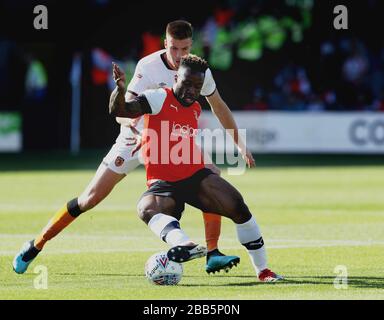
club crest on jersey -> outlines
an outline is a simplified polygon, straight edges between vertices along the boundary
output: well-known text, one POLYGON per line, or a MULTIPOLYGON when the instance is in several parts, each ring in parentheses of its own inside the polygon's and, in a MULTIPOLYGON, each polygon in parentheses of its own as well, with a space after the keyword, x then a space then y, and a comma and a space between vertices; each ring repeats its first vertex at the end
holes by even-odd
POLYGON ((193 110, 194 115, 196 120, 198 121, 199 116, 197 111, 195 110, 193 110))
POLYGON ((119 155, 115 160, 115 166, 118 167, 122 166, 125 160, 121 157, 119 155))
POLYGON ((160 257, 158 260, 158 261, 165 270, 168 264, 168 260, 169 261, 167 256, 163 256, 165 257, 160 257))

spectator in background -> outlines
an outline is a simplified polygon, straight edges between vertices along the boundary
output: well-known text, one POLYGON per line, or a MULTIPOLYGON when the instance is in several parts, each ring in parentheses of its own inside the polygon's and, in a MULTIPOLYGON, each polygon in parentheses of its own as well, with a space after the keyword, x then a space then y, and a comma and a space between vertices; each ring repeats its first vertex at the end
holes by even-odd
POLYGON ((227 26, 231 21, 235 13, 233 9, 231 7, 227 7, 221 6, 215 9, 214 14, 215 20, 218 26, 221 27, 227 26))
POLYGON ((345 61, 342 68, 342 74, 344 81, 345 81, 357 87, 362 85, 364 81, 368 71, 369 66, 369 62, 367 57, 361 46, 355 41, 354 41, 351 54, 349 56, 345 61))
POLYGON ((340 102, 344 108, 355 110, 363 110, 369 103, 369 96, 370 96, 368 87, 367 76, 369 69, 369 60, 365 48, 361 42, 355 39, 350 42, 349 46, 344 45, 349 52, 349 53, 342 66, 342 75, 341 79, 342 81, 340 89, 340 102))
POLYGON ((304 67, 299 66, 292 62, 291 62, 279 72, 275 78, 274 82, 276 91, 271 96, 271 100, 270 102, 274 109, 293 111, 296 110, 304 110, 306 103, 309 99, 311 92, 311 85, 304 67))
POLYGON ((268 105, 265 100, 265 96, 264 91, 262 88, 258 87, 254 90, 252 101, 244 106, 243 109, 245 111, 252 111, 250 110, 257 111, 267 111, 268 109, 268 105))
POLYGON ((322 101, 324 102, 326 110, 328 111, 337 110, 338 106, 337 101, 336 91, 335 93, 334 89, 327 89, 322 95, 322 101))
POLYGON ((235 13, 234 10, 228 7, 217 7, 214 12, 214 16, 208 18, 202 30, 203 36, 203 44, 204 56, 208 58, 211 66, 217 69, 225 71, 231 67, 233 59, 232 44, 233 46, 233 36, 229 26, 230 26, 231 20, 235 13))
MULTIPOLYGON (((375 97, 375 103, 382 98, 382 96, 384 88, 384 41, 382 47, 382 48, 378 50, 378 54, 372 54, 370 59, 371 65, 371 72, 369 76, 369 78, 370 86, 373 97, 375 97)), ((373 110, 375 110, 374 107, 373 110)))
POLYGON ((47 84, 48 80, 46 71, 44 66, 41 61, 37 59, 30 55, 27 55, 27 60, 28 64, 26 78, 25 82, 26 94, 26 98, 29 100, 38 102, 44 99, 47 93, 47 84))
POLYGON ((205 23, 202 29, 202 34, 203 48, 204 56, 207 57, 210 55, 210 51, 216 39, 218 26, 214 17, 209 17, 205 23))
POLYGON ((142 34, 142 39, 143 49, 140 57, 144 57, 162 49, 162 43, 161 38, 160 36, 147 31, 142 34))
POLYGON ((307 108, 305 108, 309 111, 324 111, 325 109, 325 105, 323 101, 317 94, 313 93, 309 96, 309 100, 307 103, 307 108))

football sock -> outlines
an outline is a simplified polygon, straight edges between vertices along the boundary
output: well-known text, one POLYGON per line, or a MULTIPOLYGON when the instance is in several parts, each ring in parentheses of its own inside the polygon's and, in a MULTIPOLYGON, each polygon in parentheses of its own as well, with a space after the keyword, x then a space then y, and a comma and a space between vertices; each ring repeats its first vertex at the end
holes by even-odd
POLYGON ((41 251, 45 244, 45 243, 54 237, 59 233, 81 214, 82 212, 79 207, 77 197, 69 202, 58 211, 56 213, 52 219, 48 223, 42 231, 36 238, 34 241, 34 247, 41 251))
POLYGON ((207 246, 207 248, 208 252, 214 250, 218 248, 218 240, 220 235, 221 229, 221 216, 216 214, 210 213, 203 213, 203 216, 205 228, 205 235, 207 246))
POLYGON ((173 246, 174 246, 190 241, 190 238, 185 234, 183 230, 180 229, 180 225, 178 220, 171 216, 159 213, 152 217, 148 224, 148 225, 153 232, 165 242, 173 246))
POLYGON ((30 261, 30 260, 35 258, 38 254, 41 251, 34 247, 33 239, 31 242, 30 240, 30 248, 25 253, 22 258, 23 261, 26 262, 30 261))
POLYGON ((253 216, 250 220, 242 224, 236 224, 238 238, 242 245, 247 249, 253 265, 257 274, 261 271, 267 268, 267 257, 263 239, 256 221, 253 216))

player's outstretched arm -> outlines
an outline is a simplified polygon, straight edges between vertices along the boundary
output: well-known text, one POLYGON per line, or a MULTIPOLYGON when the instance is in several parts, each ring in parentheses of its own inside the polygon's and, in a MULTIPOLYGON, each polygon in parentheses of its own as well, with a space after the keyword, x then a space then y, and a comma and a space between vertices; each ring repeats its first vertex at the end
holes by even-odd
POLYGON ((126 90, 125 83, 126 78, 124 73, 116 63, 112 63, 113 78, 116 84, 116 87, 111 94, 110 98, 109 107, 109 113, 117 117, 130 118, 136 118, 148 112, 148 104, 142 99, 133 99, 126 102, 125 99, 126 90))
POLYGON ((236 123, 233 117, 232 113, 227 105, 221 97, 216 88, 216 91, 210 96, 206 98, 214 114, 218 119, 224 128, 229 131, 242 156, 246 163, 249 168, 255 167, 255 161, 251 153, 246 147, 238 133, 238 128, 236 123))
POLYGON ((110 98, 109 105, 109 114, 113 114, 125 104, 125 94, 126 90, 125 85, 125 79, 126 81, 125 73, 121 70, 119 66, 113 62, 112 61, 112 66, 113 80, 114 80, 116 84, 116 88, 112 91, 110 98))

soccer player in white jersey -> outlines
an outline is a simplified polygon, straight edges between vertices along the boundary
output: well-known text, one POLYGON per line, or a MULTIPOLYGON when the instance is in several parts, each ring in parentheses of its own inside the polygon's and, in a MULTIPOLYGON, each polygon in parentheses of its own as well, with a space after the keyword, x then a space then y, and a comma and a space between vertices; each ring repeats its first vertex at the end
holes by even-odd
MULTIPOLYGON (((132 120, 125 118, 116 118, 121 125, 121 131, 115 143, 100 165, 93 179, 82 194, 66 203, 54 216, 36 238, 25 243, 13 261, 13 267, 16 273, 24 273, 30 264, 41 251, 46 243, 59 233, 81 214, 91 209, 107 197, 117 183, 138 166, 140 162, 138 158, 140 152, 136 152, 139 144, 138 139, 142 121, 140 118, 132 120)), ((140 60, 137 65, 135 73, 128 86, 125 98, 127 102, 147 89, 155 89, 161 87, 172 87, 176 80, 177 71, 181 58, 190 53, 192 46, 192 25, 184 20, 177 20, 168 24, 166 30, 166 38, 164 42, 165 49, 156 52, 140 60)), ((205 96, 214 113, 224 128, 232 130, 234 140, 248 166, 253 167, 255 163, 251 153, 244 147, 238 135, 237 127, 230 110, 221 97, 217 89, 210 70, 207 69, 201 95, 205 96)), ((218 251, 218 242, 221 224, 221 216, 209 213, 203 213, 208 251, 206 269, 208 273, 228 269, 240 262, 240 258, 236 256, 227 256, 218 251)), ((117 65, 113 65, 114 78, 117 82, 126 80, 124 74, 117 65)), ((210 169, 219 173, 219 169, 211 164, 210 169)), ((117 93, 113 92, 111 97, 117 93)))

